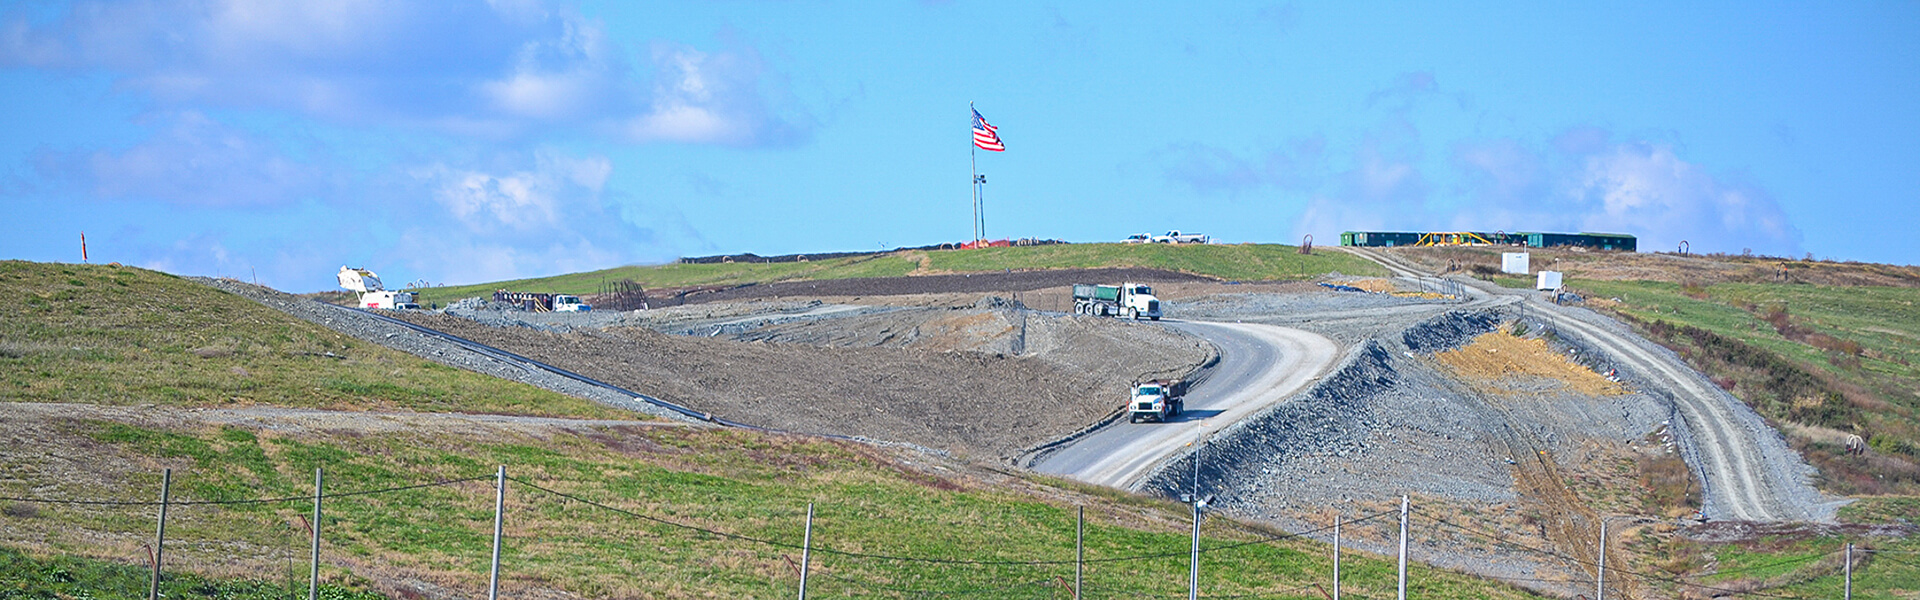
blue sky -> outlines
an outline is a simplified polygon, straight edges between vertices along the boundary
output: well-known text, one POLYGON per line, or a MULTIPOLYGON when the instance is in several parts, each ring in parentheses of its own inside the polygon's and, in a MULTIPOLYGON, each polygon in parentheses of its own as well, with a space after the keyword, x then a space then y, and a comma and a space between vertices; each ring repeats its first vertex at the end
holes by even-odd
POLYGON ((339 265, 368 266, 393 282, 467 283, 672 260, 687 255, 865 250, 966 240, 971 234, 969 101, 998 127, 1009 151, 982 154, 988 236, 1110 241, 1141 231, 1200 230, 1227 242, 1334 242, 1341 230, 1483 229, 1635 233, 1646 251, 1675 248, 1915 264, 1920 241, 1920 3, 1535 4, 1531 3, 1071 3, 712 1, 423 3, 148 0, 144 2, 0 3, 0 203, 6 218, 0 258, 77 262, 82 231, 94 260, 248 279, 299 292, 330 288, 339 265))

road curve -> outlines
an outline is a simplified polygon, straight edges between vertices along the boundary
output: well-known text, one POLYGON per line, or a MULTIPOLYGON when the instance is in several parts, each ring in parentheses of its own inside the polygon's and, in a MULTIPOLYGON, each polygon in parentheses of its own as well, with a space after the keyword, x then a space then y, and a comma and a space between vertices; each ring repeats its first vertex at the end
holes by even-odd
MULTIPOLYGON (((1702 479, 1705 510, 1709 517, 1756 521, 1832 520, 1826 499, 1794 472, 1804 465, 1793 451, 1750 410, 1671 354, 1655 349, 1651 343, 1572 316, 1556 305, 1534 298, 1528 303, 1536 315, 1562 330, 1595 345, 1620 362, 1627 373, 1635 374, 1673 400, 1674 408, 1694 438, 1696 468, 1702 479)), ((1400 277, 1426 281, 1437 280, 1389 253, 1370 248, 1339 248, 1382 265, 1400 277)), ((1468 282, 1463 290, 1476 297, 1524 298, 1535 295, 1528 291, 1510 290, 1468 282)))
POLYGON ((1220 359, 1205 379, 1192 386, 1185 398, 1185 412, 1168 423, 1134 423, 1120 421, 1081 438, 1032 465, 1033 470, 1115 488, 1132 489, 1154 469, 1198 436, 1208 435, 1295 394, 1323 374, 1336 360, 1340 349, 1333 341, 1312 332, 1273 325, 1205 322, 1170 322, 1166 325, 1206 338, 1218 348, 1220 359))

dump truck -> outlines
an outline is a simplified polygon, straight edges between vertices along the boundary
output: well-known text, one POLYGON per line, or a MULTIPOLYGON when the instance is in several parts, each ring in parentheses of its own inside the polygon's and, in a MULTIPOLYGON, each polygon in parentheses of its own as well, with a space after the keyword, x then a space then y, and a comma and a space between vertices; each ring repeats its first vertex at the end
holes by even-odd
POLYGON ((383 309, 420 308, 415 302, 415 294, 410 292, 386 290, 378 276, 370 270, 363 268, 354 268, 342 265, 337 277, 341 287, 357 293, 360 309, 383 309))
POLYGON ((578 296, 563 294, 520 292, 499 290, 494 293, 494 302, 515 306, 523 310, 534 312, 582 312, 591 311, 592 307, 584 303, 578 296))
POLYGON ((1183 411, 1184 405, 1185 381, 1176 380, 1155 380, 1134 384, 1128 402, 1130 422, 1138 422, 1143 419, 1149 419, 1160 422, 1166 422, 1183 411))
POLYGON ((1123 316, 1133 319, 1145 317, 1158 322, 1162 315, 1160 302, 1153 294, 1152 288, 1148 285, 1128 282, 1117 286, 1109 285, 1077 284, 1073 286, 1074 310, 1075 314, 1098 316, 1123 316))

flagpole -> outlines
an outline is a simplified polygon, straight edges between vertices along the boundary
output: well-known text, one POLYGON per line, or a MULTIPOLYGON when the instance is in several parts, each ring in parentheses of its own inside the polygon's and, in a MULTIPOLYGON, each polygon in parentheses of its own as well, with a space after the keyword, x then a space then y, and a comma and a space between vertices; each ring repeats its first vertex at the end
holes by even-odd
MULTIPOLYGON (((970 138, 969 146, 970 150, 970 164, 972 172, 970 180, 973 192, 972 204, 973 212, 973 239, 976 243, 984 237, 983 224, 981 213, 982 205, 977 164, 977 143, 970 138)), ((978 114, 970 101, 970 112, 978 114)), ((970 128, 971 130, 973 117, 970 116, 970 128)))

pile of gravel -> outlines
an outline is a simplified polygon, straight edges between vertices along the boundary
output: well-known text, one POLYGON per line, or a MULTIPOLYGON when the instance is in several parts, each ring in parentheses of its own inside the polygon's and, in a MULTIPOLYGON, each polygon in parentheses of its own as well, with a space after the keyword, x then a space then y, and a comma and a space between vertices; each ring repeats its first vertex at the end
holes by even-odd
POLYGON ((484 298, 478 297, 470 297, 454 301, 445 306, 445 310, 473 311, 486 310, 490 308, 490 302, 484 298))
POLYGON ((1403 344, 1411 351, 1428 353, 1453 349, 1470 342, 1475 336, 1495 330, 1503 320, 1499 314, 1489 311, 1472 312, 1450 311, 1437 317, 1427 320, 1407 329, 1402 335, 1403 344))
POLYGON ((1345 457, 1365 450, 1382 423, 1372 415, 1369 399, 1398 383, 1388 353, 1377 343, 1370 342, 1348 355, 1340 367, 1303 395, 1279 404, 1271 409, 1225 428, 1206 444, 1196 476, 1194 452, 1181 457, 1156 472, 1141 485, 1141 490, 1173 498, 1193 490, 1195 478, 1202 484, 1201 495, 1217 494, 1220 504, 1245 504, 1260 496, 1276 493, 1271 476, 1281 464, 1319 456, 1345 457))

